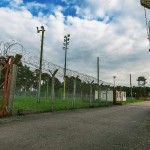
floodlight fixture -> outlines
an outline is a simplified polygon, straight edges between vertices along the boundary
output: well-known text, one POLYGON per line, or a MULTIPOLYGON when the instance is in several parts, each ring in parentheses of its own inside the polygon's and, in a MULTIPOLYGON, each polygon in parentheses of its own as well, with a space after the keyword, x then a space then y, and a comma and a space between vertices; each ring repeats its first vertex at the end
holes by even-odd
POLYGON ((38 27, 37 28, 37 33, 41 32, 40 31, 38 27))
POLYGON ((44 26, 41 26, 41 29, 44 30, 44 26))

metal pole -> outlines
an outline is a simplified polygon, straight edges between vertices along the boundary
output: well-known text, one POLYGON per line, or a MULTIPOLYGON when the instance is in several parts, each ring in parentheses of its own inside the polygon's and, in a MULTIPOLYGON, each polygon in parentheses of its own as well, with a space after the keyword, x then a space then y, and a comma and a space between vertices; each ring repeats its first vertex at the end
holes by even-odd
POLYGON ((50 74, 51 72, 52 78, 51 91, 51 97, 50 106, 50 110, 53 111, 53 107, 54 103, 53 105, 54 101, 55 89, 54 90, 55 80, 55 76, 58 71, 58 69, 57 69, 52 73, 49 69, 50 74))
POLYGON ((106 86, 106 105, 108 102, 108 86, 106 86))
POLYGON ((90 108, 92 105, 92 85, 94 81, 93 80, 90 84, 90 108))
POLYGON ((131 99, 133 99, 132 87, 132 83, 131 74, 130 75, 130 88, 131 92, 130 90, 131 94, 131 99))
POLYGON ((8 103, 8 111, 9 115, 12 115, 13 109, 13 104, 15 89, 16 84, 17 72, 17 68, 18 68, 16 64, 13 64, 12 75, 11 83, 10 88, 10 93, 8 103))
POLYGON ((49 89, 48 87, 49 79, 49 78, 47 78, 47 97, 48 99, 49 91, 48 93, 49 89))
POLYGON ((67 47, 66 45, 65 54, 65 58, 64 71, 64 101, 66 98, 66 63, 67 51, 67 47))
POLYGON ((113 93, 113 103, 116 104, 116 95, 115 84, 115 80, 116 76, 113 76, 114 80, 114 84, 113 93))
POLYGON ((92 100, 92 84, 90 84, 90 106, 91 108, 92 100))
POLYGON ((44 35, 45 29, 44 31, 44 26, 41 26, 41 30, 39 30, 37 26, 37 32, 40 33, 40 31, 42 31, 42 35, 41 44, 40 59, 39 72, 39 80, 38 93, 38 97, 37 102, 40 102, 41 88, 41 78, 42 70, 42 66, 43 52, 43 47, 44 39, 44 35))
POLYGON ((55 80, 55 78, 52 74, 52 83, 51 87, 52 85, 51 89, 52 87, 51 92, 51 111, 53 111, 53 107, 54 95, 54 86, 55 82, 54 84, 55 80))
POLYGON ((17 76, 18 66, 17 66, 20 61, 22 57, 22 55, 16 54, 15 58, 13 60, 13 64, 11 72, 11 76, 10 91, 8 101, 8 111, 10 112, 7 112, 11 115, 12 115, 13 109, 13 103, 15 91, 16 85, 17 76))
POLYGON ((66 63, 67 55, 67 51, 68 47, 66 47, 70 44, 69 43, 70 38, 69 40, 70 34, 67 35, 65 35, 64 38, 64 44, 63 42, 64 46, 63 48, 65 51, 65 58, 64 71, 64 96, 63 98, 65 101, 66 97, 66 63))
POLYGON ((98 90, 98 102, 99 100, 99 57, 97 57, 97 78, 98 90))
POLYGON ((100 94, 99 99, 99 103, 100 103, 102 99, 101 96, 102 91, 101 93, 102 89, 101 87, 102 85, 103 83, 99 85, 99 96, 100 94))
POLYGON ((73 104, 72 105, 74 109, 76 106, 76 80, 78 77, 78 75, 75 79, 74 77, 74 84, 73 97, 73 104))
POLYGON ((75 104, 76 94, 76 77, 74 80, 74 84, 73 97, 73 106, 72 104, 73 108, 75 108, 75 104))

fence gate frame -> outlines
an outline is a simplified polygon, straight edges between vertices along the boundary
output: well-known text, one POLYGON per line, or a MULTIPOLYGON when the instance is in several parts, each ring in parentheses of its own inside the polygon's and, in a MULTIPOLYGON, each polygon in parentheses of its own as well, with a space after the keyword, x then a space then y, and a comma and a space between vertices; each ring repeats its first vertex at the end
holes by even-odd
POLYGON ((7 110, 9 103, 10 88, 11 84, 12 75, 10 74, 12 74, 12 70, 13 66, 14 56, 8 56, 7 58, 3 57, 0 57, 0 72, 1 76, 0 77, 2 89, 2 102, 1 100, 2 105, 0 109, 0 117, 8 115, 7 114, 7 110), (4 77, 4 78, 1 77, 3 73, 4 77))

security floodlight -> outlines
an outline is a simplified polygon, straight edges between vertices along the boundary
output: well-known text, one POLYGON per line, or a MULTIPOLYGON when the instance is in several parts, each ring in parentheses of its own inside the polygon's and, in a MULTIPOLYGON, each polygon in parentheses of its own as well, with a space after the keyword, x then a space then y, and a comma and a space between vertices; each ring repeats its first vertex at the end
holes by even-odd
POLYGON ((39 33, 40 32, 38 26, 37 29, 37 33, 39 33))
POLYGON ((44 30, 44 26, 40 26, 42 27, 40 28, 44 30))

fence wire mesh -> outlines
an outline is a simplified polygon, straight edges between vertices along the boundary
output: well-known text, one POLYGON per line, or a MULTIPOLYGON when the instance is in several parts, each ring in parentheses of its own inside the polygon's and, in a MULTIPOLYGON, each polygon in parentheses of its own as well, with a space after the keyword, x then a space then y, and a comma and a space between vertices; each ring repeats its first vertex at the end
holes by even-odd
MULTIPOLYGON (((27 51, 26 51, 22 45, 14 41, 5 44, 2 40, 0 43, 0 56, 6 57, 11 55, 16 56, 14 55, 18 54, 22 55, 21 63, 18 65, 17 78, 14 101, 14 109, 19 110, 19 109, 28 110, 42 111, 70 109, 86 107, 93 107, 107 105, 110 103, 107 95, 109 91, 112 91, 112 84, 101 80, 99 81, 100 85, 97 84, 97 79, 93 77, 86 74, 71 70, 67 69, 66 72, 66 77, 65 84, 66 82, 65 99, 64 96, 64 68, 53 63, 43 60, 42 69, 41 91, 40 98, 40 103, 37 103, 38 88, 39 80, 39 57, 38 57, 27 51), (100 91, 100 97, 96 99, 96 91, 100 91), (54 78, 52 75, 57 69, 58 70, 54 78), (54 80, 56 82, 53 82, 53 78, 54 80)), ((2 96, 2 91, 1 94, 2 96)))

